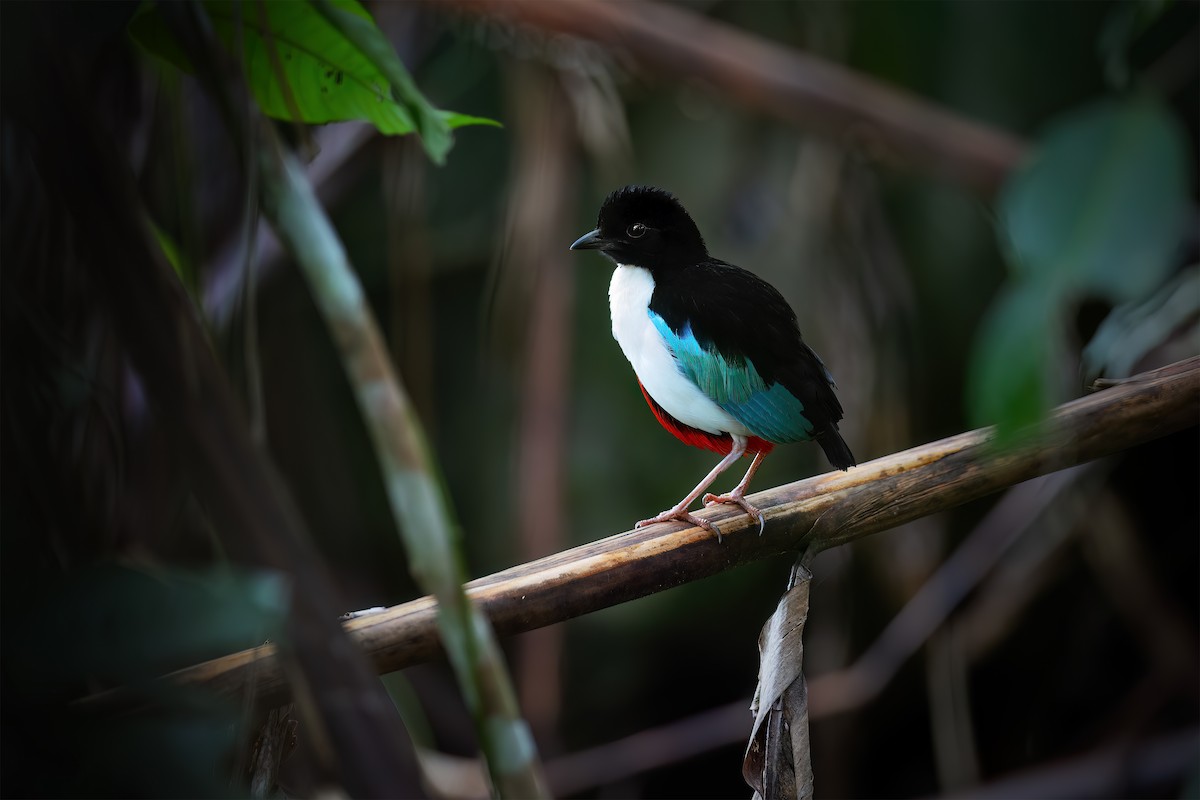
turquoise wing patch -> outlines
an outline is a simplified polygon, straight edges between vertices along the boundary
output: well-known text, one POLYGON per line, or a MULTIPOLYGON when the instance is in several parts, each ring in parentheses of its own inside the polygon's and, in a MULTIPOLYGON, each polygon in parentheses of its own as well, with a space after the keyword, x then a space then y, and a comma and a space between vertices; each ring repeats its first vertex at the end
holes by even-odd
POLYGON ((811 439, 814 425, 803 415, 804 404, 780 383, 767 384, 748 360, 736 357, 730 358, 719 352, 707 349, 696 339, 689 324, 677 333, 657 313, 647 310, 652 322, 673 355, 679 371, 723 409, 760 438, 779 443, 811 439))
POLYGON ((648 312, 653 323, 674 356, 679 370, 709 397, 722 406, 727 403, 740 404, 749 400, 757 393, 768 389, 753 365, 742 359, 727 359, 723 354, 705 349, 693 335, 690 325, 686 325, 678 334, 672 330, 662 317, 652 312, 648 312))

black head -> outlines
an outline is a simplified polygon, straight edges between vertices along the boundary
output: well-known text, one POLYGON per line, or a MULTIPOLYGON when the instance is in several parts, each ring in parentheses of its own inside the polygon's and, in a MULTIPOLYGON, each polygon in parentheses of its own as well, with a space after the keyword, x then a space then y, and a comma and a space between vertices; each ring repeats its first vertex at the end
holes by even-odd
POLYGON ((604 202, 599 212, 597 228, 571 244, 571 250, 596 249, 617 263, 640 266, 656 271, 680 268, 702 261, 707 257, 707 250, 697 227, 678 200, 669 192, 649 186, 627 186, 611 193, 604 202))

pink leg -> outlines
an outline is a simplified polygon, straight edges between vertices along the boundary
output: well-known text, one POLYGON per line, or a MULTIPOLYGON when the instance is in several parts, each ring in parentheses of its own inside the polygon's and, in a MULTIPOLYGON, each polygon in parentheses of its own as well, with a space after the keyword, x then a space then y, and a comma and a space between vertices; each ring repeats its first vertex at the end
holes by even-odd
POLYGON ((695 516, 687 511, 692 502, 714 482, 719 475, 744 454, 748 442, 744 437, 732 435, 733 445, 730 451, 690 493, 674 506, 652 518, 637 522, 635 528, 655 523, 673 520, 679 520, 705 529, 715 534, 720 542, 721 535, 718 529, 711 522, 695 516))
POLYGON ((708 506, 720 503, 730 503, 738 505, 750 515, 758 520, 761 535, 765 527, 765 517, 759 509, 747 501, 744 496, 751 480, 761 464, 765 456, 761 452, 756 455, 742 480, 730 493, 723 495, 706 494, 703 499, 704 504, 708 506))

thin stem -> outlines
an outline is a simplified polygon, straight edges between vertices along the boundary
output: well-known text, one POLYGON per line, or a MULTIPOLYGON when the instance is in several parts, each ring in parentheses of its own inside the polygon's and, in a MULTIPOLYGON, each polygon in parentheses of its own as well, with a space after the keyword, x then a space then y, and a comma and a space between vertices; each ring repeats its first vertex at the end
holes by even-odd
POLYGON ((295 257, 335 341, 373 443, 396 523, 409 557, 410 569, 419 584, 437 598, 436 625, 475 721, 477 732, 496 790, 504 797, 546 796, 535 744, 518 708, 514 692, 492 628, 465 593, 457 524, 415 411, 391 363, 383 338, 343 247, 295 157, 283 148, 271 126, 261 125, 264 146, 260 163, 265 213, 295 257))

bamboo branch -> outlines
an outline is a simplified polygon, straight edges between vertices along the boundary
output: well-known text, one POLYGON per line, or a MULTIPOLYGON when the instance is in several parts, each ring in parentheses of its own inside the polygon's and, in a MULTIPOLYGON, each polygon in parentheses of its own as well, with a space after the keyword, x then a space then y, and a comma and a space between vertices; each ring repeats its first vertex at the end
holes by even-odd
MULTIPOLYGON (((991 445, 991 428, 971 431, 865 463, 849 471, 824 474, 757 493, 752 500, 767 516, 766 533, 758 536, 757 524, 737 509, 718 507, 697 512, 720 526, 725 541, 719 543, 705 530, 664 523, 620 534, 472 581, 468 586, 470 599, 489 617, 499 635, 511 635, 555 623, 713 575, 743 564, 788 552, 814 553, 957 506, 1033 477, 1112 454, 1196 424, 1200 414, 1200 356, 1070 402, 1055 410, 1038 432, 1013 449, 1001 451, 991 445)), ((425 597, 347 622, 346 629, 384 673, 435 658, 439 654, 435 600, 425 597)), ((283 701, 286 689, 271 645, 225 656, 172 674, 169 679, 229 693, 241 692, 252 679, 265 704, 283 701)), ((93 697, 92 702, 116 699, 93 697)))
POLYGON ((763 39, 681 8, 653 2, 613 3, 590 0, 557 0, 548 3, 519 0, 453 0, 453 4, 464 10, 546 32, 589 40, 628 56, 647 71, 671 77, 674 81, 702 83, 747 108, 855 145, 872 158, 951 178, 991 193, 1022 157, 1026 145, 1017 137, 966 118, 919 97, 820 58, 763 39))
POLYGON ((422 588, 436 594, 435 615, 441 641, 445 643, 472 717, 499 797, 546 797, 533 736, 520 713, 508 673, 491 627, 462 589, 464 576, 457 547, 458 529, 415 412, 390 361, 377 324, 343 248, 296 159, 284 150, 269 126, 264 126, 265 151, 261 159, 264 211, 290 249, 310 286, 316 305, 329 326, 371 438, 395 519, 409 558, 409 569, 422 588))
MULTIPOLYGON (((1081 497, 1066 504, 1081 507, 1063 514, 1044 515, 1049 506, 1062 513, 1064 491, 1075 485, 1095 464, 1077 466, 1021 483, 1008 490, 859 657, 852 664, 808 679, 808 709, 810 722, 859 708, 877 696, 914 652, 940 627, 1016 539, 1028 534, 1035 522, 1052 515, 1052 526, 1072 526, 1087 502, 1081 497)), ((675 764, 728 745, 744 744, 750 736, 752 697, 743 698, 546 761, 547 777, 555 796, 577 795, 668 764, 675 764)), ((1181 636, 1177 640, 1183 648, 1191 637, 1181 636)), ((955 625, 960 630, 971 626, 960 622, 955 625)), ((969 659, 978 655, 969 648, 969 659)), ((1039 523, 1039 536, 1046 523, 1039 523)))

